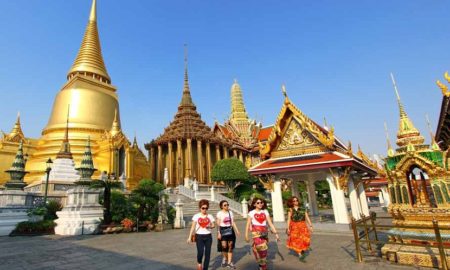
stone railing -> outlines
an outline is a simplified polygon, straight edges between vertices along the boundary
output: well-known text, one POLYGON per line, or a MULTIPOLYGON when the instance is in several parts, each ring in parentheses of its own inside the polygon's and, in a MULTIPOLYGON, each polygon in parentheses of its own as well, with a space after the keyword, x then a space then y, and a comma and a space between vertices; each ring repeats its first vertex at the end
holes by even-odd
POLYGON ((196 199, 196 193, 195 191, 185 187, 186 186, 180 185, 178 187, 178 193, 187 197, 194 200, 196 199))

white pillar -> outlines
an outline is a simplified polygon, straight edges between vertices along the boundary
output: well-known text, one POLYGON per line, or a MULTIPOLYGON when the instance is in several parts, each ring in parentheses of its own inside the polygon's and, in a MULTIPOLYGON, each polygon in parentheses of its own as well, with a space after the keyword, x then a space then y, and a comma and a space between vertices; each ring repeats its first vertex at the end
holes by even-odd
POLYGON ((380 190, 378 193, 378 197, 380 206, 384 206, 385 204, 384 196, 382 191, 380 190))
POLYGON ((176 210, 176 215, 174 223, 174 228, 176 229, 180 229, 185 228, 185 224, 183 210, 183 204, 179 198, 175 204, 176 210))
POLYGON ((360 215, 362 212, 360 206, 358 195, 358 193, 355 187, 353 179, 349 179, 348 188, 352 214, 353 218, 357 219, 357 220, 361 218, 361 215, 360 215))
POLYGON ((314 181, 306 181, 306 185, 307 189, 309 206, 310 212, 312 216, 316 216, 320 214, 319 213, 316 195, 314 181))
POLYGON ((331 175, 327 175, 327 182, 329 183, 332 200, 334 216, 335 218, 335 222, 338 224, 350 224, 349 220, 347 208, 345 201, 345 198, 344 191, 336 188, 333 177, 331 175))
POLYGON ((271 193, 272 202, 273 220, 275 222, 284 222, 285 220, 284 210, 282 198, 281 183, 281 182, 278 178, 274 181, 274 185, 273 190, 271 193))
POLYGON ((365 216, 369 216, 370 212, 369 211, 368 205, 367 198, 365 194, 364 185, 362 182, 358 187, 358 194, 362 212, 365 216))
POLYGON ((384 204, 383 206, 387 207, 389 206, 391 202, 390 201, 390 197, 388 192, 387 187, 381 187, 381 191, 383 195, 384 200, 384 204))
POLYGON ((210 193, 211 191, 211 201, 214 202, 215 200, 215 191, 214 186, 211 186, 210 193))
POLYGON ((248 203, 246 199, 244 198, 241 203, 242 205, 242 215, 245 219, 247 217, 248 211, 248 203))
POLYGON ((291 192, 293 197, 294 196, 295 196, 299 198, 300 197, 299 194, 300 196, 298 189, 298 187, 299 181, 298 181, 294 179, 292 179, 291 192))

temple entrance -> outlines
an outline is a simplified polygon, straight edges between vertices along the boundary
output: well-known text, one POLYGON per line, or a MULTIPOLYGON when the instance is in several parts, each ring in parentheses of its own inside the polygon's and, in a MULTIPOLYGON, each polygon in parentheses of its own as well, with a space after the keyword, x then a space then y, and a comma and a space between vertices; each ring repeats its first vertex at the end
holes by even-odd
POLYGON ((126 159, 125 149, 123 145, 119 150, 118 153, 118 177, 122 176, 125 171, 125 157, 126 159))

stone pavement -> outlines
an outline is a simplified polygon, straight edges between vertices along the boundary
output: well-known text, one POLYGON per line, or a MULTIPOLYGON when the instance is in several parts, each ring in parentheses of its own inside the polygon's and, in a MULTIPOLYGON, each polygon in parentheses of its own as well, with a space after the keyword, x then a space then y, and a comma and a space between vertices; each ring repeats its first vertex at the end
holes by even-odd
MULTIPOLYGON (((125 233, 113 235, 103 235, 70 237, 52 236, 24 237, 0 237, 0 269, 14 270, 19 269, 47 269, 147 269, 156 270, 163 269, 167 270, 172 269, 195 269, 196 263, 196 257, 195 244, 186 244, 188 229, 183 230, 173 230, 161 232, 137 233, 125 233)), ((380 269, 392 269, 405 270, 422 268, 393 265, 375 257, 365 257, 366 262, 361 264, 354 263, 354 246, 351 233, 314 233, 312 240, 312 252, 305 263, 299 262, 296 256, 289 252, 284 245, 286 238, 286 234, 280 233, 282 241, 278 244, 273 241, 274 237, 270 234, 271 240, 269 254, 269 269, 283 270, 298 269, 365 269, 369 270, 380 269)), ((238 240, 235 252, 235 261, 238 269, 257 269, 253 256, 250 252, 249 244, 244 241, 243 234, 238 240)), ((220 269, 221 256, 216 251, 217 241, 214 241, 210 269, 220 269)), ((243 233, 244 221, 236 222, 243 233)))

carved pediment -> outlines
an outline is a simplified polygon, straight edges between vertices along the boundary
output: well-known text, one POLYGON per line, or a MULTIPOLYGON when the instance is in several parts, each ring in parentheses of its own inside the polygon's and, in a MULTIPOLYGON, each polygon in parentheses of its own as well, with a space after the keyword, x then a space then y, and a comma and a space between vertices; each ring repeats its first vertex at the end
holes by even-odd
POLYGON ((295 154, 295 153, 300 154, 311 153, 325 151, 326 147, 322 144, 305 128, 301 124, 295 117, 291 117, 290 123, 287 126, 284 132, 281 132, 280 143, 275 147, 274 156, 281 156, 295 154))

